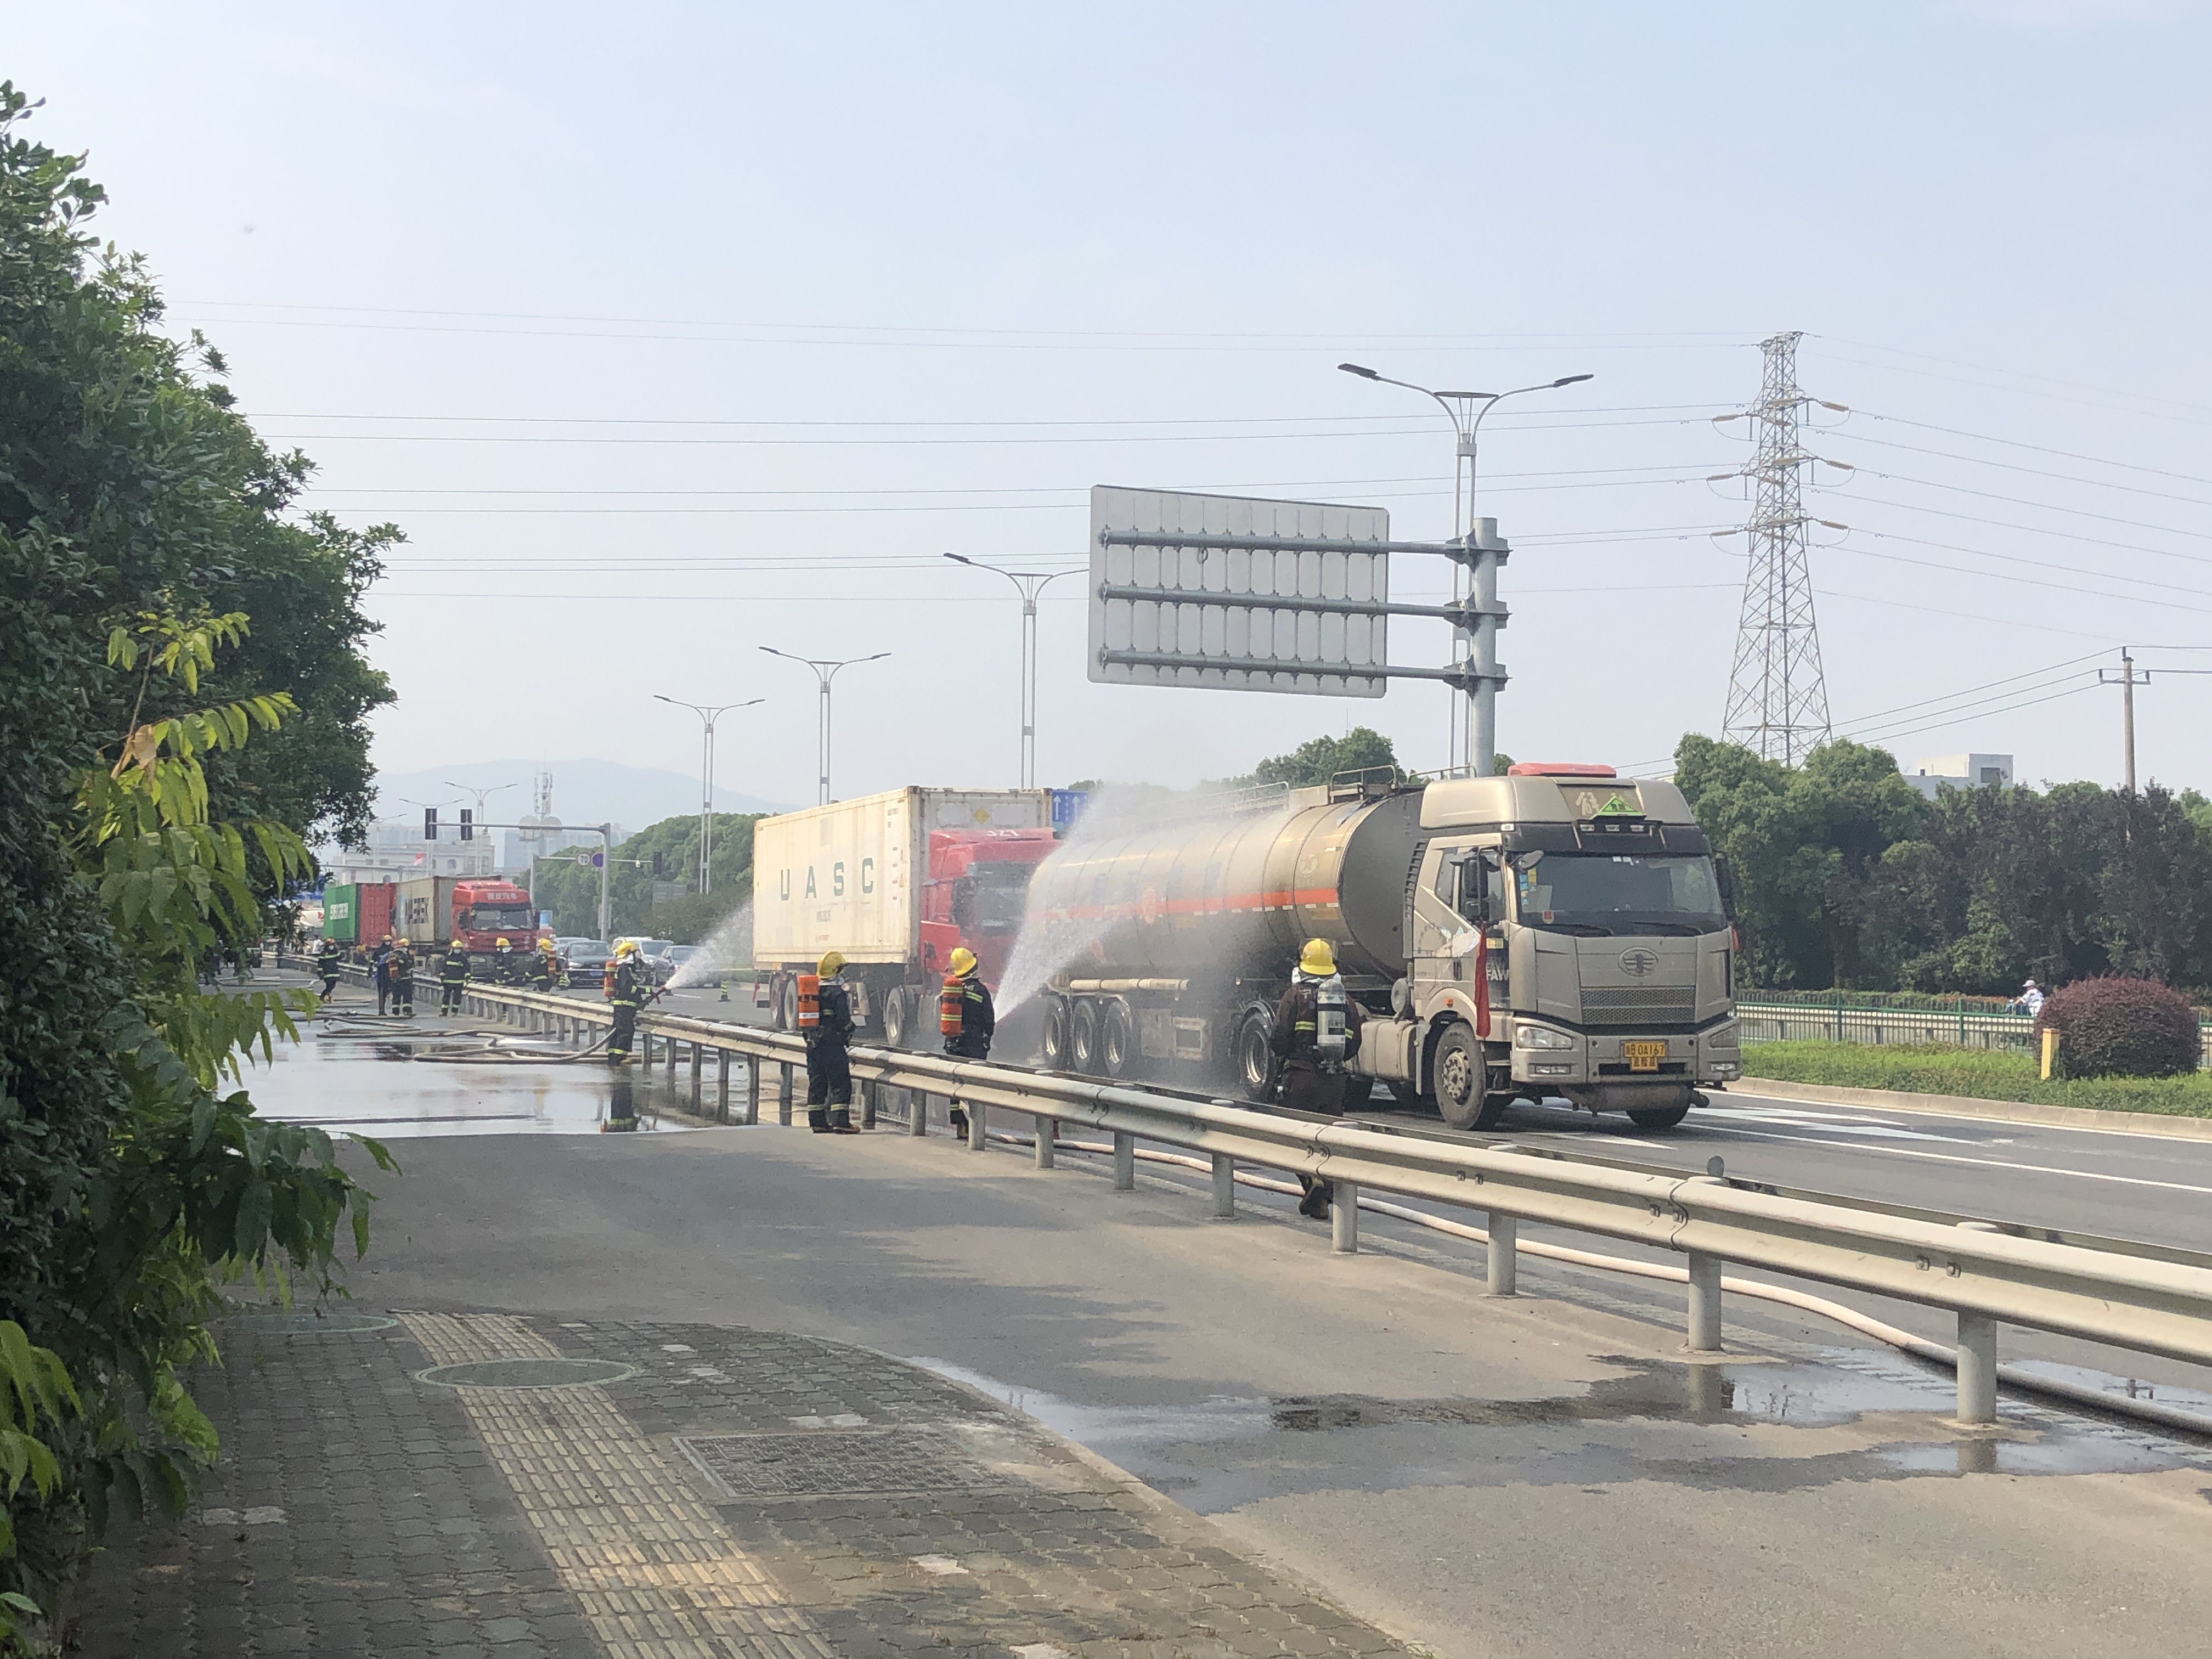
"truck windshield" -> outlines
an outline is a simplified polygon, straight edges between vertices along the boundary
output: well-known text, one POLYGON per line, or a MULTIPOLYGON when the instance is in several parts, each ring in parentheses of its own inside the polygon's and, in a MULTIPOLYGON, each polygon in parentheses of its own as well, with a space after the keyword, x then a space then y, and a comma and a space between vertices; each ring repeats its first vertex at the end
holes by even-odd
POLYGON ((502 931, 535 933, 536 915, 526 904, 507 906, 478 904, 469 912, 468 927, 477 932, 502 931))
POLYGON ((1649 933, 1701 934, 1728 927, 1714 867, 1707 857, 1556 853, 1516 875, 1518 919, 1522 925, 1588 935, 1649 933))
POLYGON ((1026 894, 1035 866, 1007 862, 984 862, 973 866, 969 924, 982 933, 1006 933, 1017 930, 1025 917, 1026 894))

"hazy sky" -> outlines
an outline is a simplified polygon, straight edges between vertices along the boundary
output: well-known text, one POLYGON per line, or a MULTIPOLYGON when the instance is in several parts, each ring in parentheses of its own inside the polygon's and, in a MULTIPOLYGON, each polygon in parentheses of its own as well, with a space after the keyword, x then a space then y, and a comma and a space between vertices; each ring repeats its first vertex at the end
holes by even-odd
MULTIPOLYGON (((839 679, 836 790, 1014 781, 1018 611, 1008 583, 945 562, 943 551, 1075 569, 1097 482, 1382 503, 1402 536, 1449 529, 1449 434, 1425 400, 1334 372, 1348 357, 1416 382, 1496 387, 1589 370, 1590 384, 1503 409, 1485 431, 1483 505, 1512 543, 1499 743, 1521 757, 1650 762, 1720 720, 1740 601, 1741 489, 1705 481, 1741 464, 1745 445, 1711 422, 1757 393, 1762 336, 1803 329, 1802 384, 1850 410, 1812 444, 1857 472, 1824 470, 1814 576, 1834 718, 1913 759, 1966 749, 2015 752, 2023 780, 2118 775, 2118 692, 2078 689, 2127 641, 2154 672, 2212 663, 2212 388, 2206 334, 2209 26, 2203 6, 1985 3, 1912 5, 1461 5, 9 7, 0 71, 49 103, 33 130, 90 158, 114 198, 104 234, 149 256, 180 326, 201 326, 228 353, 244 408, 319 462, 315 503, 410 536, 372 602, 400 702, 378 719, 377 759, 395 772, 518 752, 695 769, 697 722, 650 697, 769 701, 726 724, 718 781, 772 799, 811 798, 814 684, 759 644, 824 657, 895 653, 839 679)), ((1190 782, 1355 720, 1379 725, 1418 766, 1444 761, 1444 691, 1402 684, 1379 703, 1088 684, 1079 579, 1045 601, 1041 771, 1190 782)), ((2212 678, 2174 677, 2139 694, 2143 772, 2212 785, 2212 678)), ((1393 624, 1397 660, 1442 662, 1439 627, 1393 624)), ((1401 558, 1397 596, 1442 595, 1444 572, 1401 558)))

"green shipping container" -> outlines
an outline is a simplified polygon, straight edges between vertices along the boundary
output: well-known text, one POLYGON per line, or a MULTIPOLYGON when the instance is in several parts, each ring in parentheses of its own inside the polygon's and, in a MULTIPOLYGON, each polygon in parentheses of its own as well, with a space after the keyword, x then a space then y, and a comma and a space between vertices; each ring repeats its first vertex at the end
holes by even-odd
POLYGON ((356 884, 332 884, 326 887, 324 895, 323 937, 350 945, 359 943, 360 904, 359 890, 356 884))

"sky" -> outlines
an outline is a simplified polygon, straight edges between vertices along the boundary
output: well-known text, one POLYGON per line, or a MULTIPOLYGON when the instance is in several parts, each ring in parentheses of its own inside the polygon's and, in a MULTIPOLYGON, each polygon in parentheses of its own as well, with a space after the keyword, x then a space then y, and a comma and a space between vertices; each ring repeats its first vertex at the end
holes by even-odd
MULTIPOLYGON (((408 535, 368 603, 399 701, 375 718, 375 760, 395 774, 523 753, 696 770, 698 720, 654 698, 743 703, 719 726, 718 784, 774 800, 812 798, 818 700, 811 672, 761 652, 866 658, 836 681, 834 791, 1017 781, 1019 612, 1012 584, 942 556, 1080 573, 1095 483, 1372 503, 1408 538, 1451 531, 1450 429, 1426 399, 1335 372, 1348 359, 1421 385, 1496 390, 1588 372, 1590 382, 1504 404, 1484 428, 1478 507, 1509 540, 1498 744, 1518 757, 1662 766, 1682 732, 1720 728, 1745 578, 1744 436, 1767 337, 1794 331, 1812 425, 1812 573, 1834 726, 1917 760, 1964 750, 2012 752, 2022 781, 2120 776, 2119 647, 2135 647, 2142 775, 2211 785, 2212 557, 2212 362, 2202 294, 2210 258, 2207 7, 2054 1, 1837 7, 1433 4, 178 7, 9 4, 0 72, 46 102, 31 131, 74 152, 112 194, 100 233, 149 258, 178 328, 204 331, 260 429, 318 463, 310 504, 408 535)), ((1040 782, 1099 777, 1188 785, 1358 722, 1387 732, 1409 766, 1447 763, 1446 690, 1411 681, 1377 702, 1096 684, 1086 679, 1085 580, 1073 573, 1041 602, 1040 782)), ((1450 653, 1441 623, 1394 622, 1393 660, 1437 665, 1450 653)), ((1393 597, 1444 598, 1446 567, 1399 555, 1393 597)))

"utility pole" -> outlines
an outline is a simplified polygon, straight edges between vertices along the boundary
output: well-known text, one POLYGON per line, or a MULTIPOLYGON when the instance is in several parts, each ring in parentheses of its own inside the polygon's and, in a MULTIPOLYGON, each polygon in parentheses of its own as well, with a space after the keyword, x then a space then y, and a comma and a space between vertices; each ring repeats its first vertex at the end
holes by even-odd
POLYGON ((1748 414, 1755 427, 1756 452, 1739 474, 1753 483, 1753 515, 1744 530, 1751 544, 1737 643, 1723 721, 1723 735, 1762 756, 1793 767, 1832 734, 1808 568, 1806 516, 1802 500, 1802 471, 1818 459, 1803 450, 1798 428, 1807 398, 1796 382, 1795 352, 1802 333, 1792 331, 1765 340, 1761 395, 1748 414))
POLYGON ((1454 657, 1463 664, 1468 681, 1466 696, 1450 704, 1447 748, 1454 767, 1481 777, 1495 772, 1495 696, 1508 677, 1497 659, 1497 635, 1510 614, 1497 600, 1497 574, 1510 550, 1497 533, 1495 519, 1464 520, 1474 506, 1480 423, 1498 401, 1529 392, 1559 389, 1595 378, 1589 374, 1575 374, 1502 392, 1439 391, 1385 376, 1365 366, 1346 362, 1338 369, 1366 380, 1421 392, 1438 404, 1453 424, 1455 439, 1452 541, 1460 550, 1455 559, 1453 603, 1461 614, 1454 624, 1454 657), (1462 593, 1462 566, 1471 580, 1462 593))
POLYGON ((1071 570, 1048 573, 1010 570, 948 551, 946 559, 1005 576, 1015 584, 1023 601, 1020 746, 1018 772, 1020 787, 1036 787, 1036 737, 1037 696, 1037 654, 1038 594, 1052 580, 1081 572, 1071 570))
POLYGON ((728 705, 714 706, 696 704, 654 693, 655 700, 690 708, 702 717, 703 727, 702 792, 700 837, 699 893, 703 896, 710 890, 715 723, 720 715, 732 709, 757 705, 764 700, 757 698, 728 705))
POLYGON ((2153 676, 2148 669, 2137 673, 2129 647, 2121 647, 2121 667, 2118 675, 2108 678, 2106 671, 2100 669, 2100 684, 2121 685, 2123 692, 2124 788, 2129 795, 2136 794, 2137 787, 2134 688, 2139 684, 2148 684, 2153 676))
POLYGON ((820 697, 817 724, 819 773, 817 805, 830 804, 831 687, 836 673, 846 666, 882 659, 891 653, 882 652, 858 659, 809 659, 763 645, 759 647, 763 652, 810 666, 817 675, 820 697))

